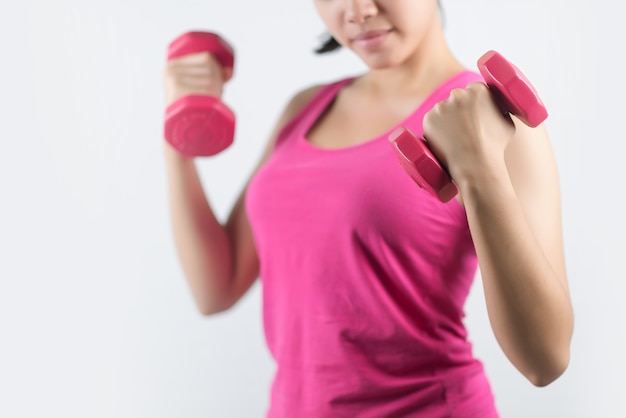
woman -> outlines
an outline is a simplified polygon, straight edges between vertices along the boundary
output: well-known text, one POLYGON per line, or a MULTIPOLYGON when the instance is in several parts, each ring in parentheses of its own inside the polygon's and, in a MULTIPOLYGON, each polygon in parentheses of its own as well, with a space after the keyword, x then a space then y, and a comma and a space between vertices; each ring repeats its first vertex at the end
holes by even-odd
MULTIPOLYGON (((462 320, 464 303, 479 264, 491 326, 505 355, 536 386, 548 385, 567 368, 573 320, 564 262, 557 169, 544 126, 532 129, 499 113, 479 75, 464 68, 446 44, 437 0, 313 0, 332 37, 321 52, 342 46, 354 52, 370 69, 363 75, 303 90, 294 96, 278 121, 258 167, 223 225, 216 219, 204 195, 193 161, 180 155, 164 141, 174 235, 179 257, 199 310, 207 315, 226 310, 237 302, 260 274, 263 285, 264 327, 268 346, 277 364, 267 417, 497 417, 495 402, 481 363, 473 355, 462 320), (400 125, 424 134, 460 189, 458 197, 445 205, 419 188, 401 168, 386 136, 400 125)), ((191 93, 221 96, 223 75, 216 61, 207 54, 196 54, 170 61, 165 72, 167 103, 191 93)))

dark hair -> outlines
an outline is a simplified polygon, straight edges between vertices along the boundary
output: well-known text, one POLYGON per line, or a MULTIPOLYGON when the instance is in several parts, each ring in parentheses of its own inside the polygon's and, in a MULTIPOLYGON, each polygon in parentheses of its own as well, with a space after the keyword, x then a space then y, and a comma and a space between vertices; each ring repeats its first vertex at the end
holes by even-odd
POLYGON ((326 39, 321 46, 320 46, 313 51, 317 54, 323 54, 335 51, 341 48, 341 46, 332 35, 326 35, 326 39))
MULTIPOLYGON (((341 46, 332 35, 328 34, 324 38, 322 45, 315 49, 314 52, 317 54, 324 54, 335 51, 340 50, 341 46)), ((445 26, 445 15, 443 9, 441 5, 441 0, 437 0, 439 11, 442 17, 445 26)))

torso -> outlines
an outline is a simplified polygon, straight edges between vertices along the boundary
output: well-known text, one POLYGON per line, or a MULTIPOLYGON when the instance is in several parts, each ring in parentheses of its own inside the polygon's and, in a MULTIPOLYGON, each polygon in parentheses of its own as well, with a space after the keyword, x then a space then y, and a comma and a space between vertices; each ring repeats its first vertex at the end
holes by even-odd
MULTIPOLYGON (((405 404, 442 408, 432 416, 445 416, 451 402, 462 407, 460 394, 467 394, 468 404, 493 409, 489 386, 478 362, 472 358, 471 345, 466 342, 461 312, 467 290, 475 277, 476 257, 463 211, 455 204, 445 205, 426 195, 405 175, 383 135, 413 112, 410 124, 416 128, 423 111, 415 112, 423 99, 417 96, 404 100, 375 101, 357 93, 343 80, 321 92, 284 132, 271 158, 251 181, 245 199, 259 257, 264 296, 264 326, 270 351, 280 366, 273 382, 270 416, 305 416, 304 409, 312 416, 354 416, 365 407, 372 408, 372 397, 382 400, 374 416, 397 416, 399 397, 405 404), (357 369, 344 359, 365 359, 357 369), (444 396, 443 381, 448 385, 450 397, 444 396), (445 378, 436 373, 449 371, 445 378)), ((494 415, 475 411, 483 417, 494 415)))

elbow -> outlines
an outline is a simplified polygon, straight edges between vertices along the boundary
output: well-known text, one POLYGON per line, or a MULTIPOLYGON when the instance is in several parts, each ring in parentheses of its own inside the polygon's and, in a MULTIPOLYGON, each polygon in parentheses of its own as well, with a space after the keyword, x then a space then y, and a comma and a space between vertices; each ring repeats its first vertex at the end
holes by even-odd
POLYGON ((204 317, 208 317, 219 313, 224 311, 223 309, 219 309, 213 306, 203 306, 197 305, 197 309, 200 315, 204 317))
MULTIPOLYGON (((234 305, 236 301, 233 295, 233 291, 232 286, 228 285, 218 286, 213 285, 211 288, 201 289, 195 289, 192 293, 194 300, 196 309, 199 314, 204 317, 212 316, 227 311, 234 305)), ((210 279, 206 281, 217 283, 226 283, 226 280, 214 280, 210 279)))
POLYGON ((546 387, 555 381, 563 374, 564 374, 569 364, 569 357, 570 359, 569 349, 562 351, 558 356, 554 356, 553 360, 547 362, 543 362, 530 372, 525 374, 526 378, 536 387, 546 387))
POLYGON ((196 306, 197 310, 201 316, 206 317, 212 316, 217 314, 222 313, 230 309, 234 304, 232 298, 222 297, 212 298, 205 300, 196 300, 196 306))
POLYGON ((216 303, 197 304, 197 309, 200 315, 204 317, 212 316, 229 310, 232 305, 231 303, 226 303, 222 302, 216 303))
POLYGON ((526 372, 522 372, 528 380, 536 387, 545 387, 551 384, 563 375, 569 366, 570 358, 570 350, 573 331, 573 327, 570 321, 569 327, 563 327, 561 334, 550 340, 544 342, 543 348, 535 351, 534 362, 527 364, 526 372))

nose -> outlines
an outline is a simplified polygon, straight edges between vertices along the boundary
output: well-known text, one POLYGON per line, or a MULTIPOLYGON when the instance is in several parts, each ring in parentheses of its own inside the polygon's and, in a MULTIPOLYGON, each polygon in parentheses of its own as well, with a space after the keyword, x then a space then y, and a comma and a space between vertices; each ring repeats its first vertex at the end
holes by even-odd
POLYGON ((371 0, 346 0, 346 20, 351 23, 364 23, 368 19, 374 16, 378 11, 375 1, 371 0))

